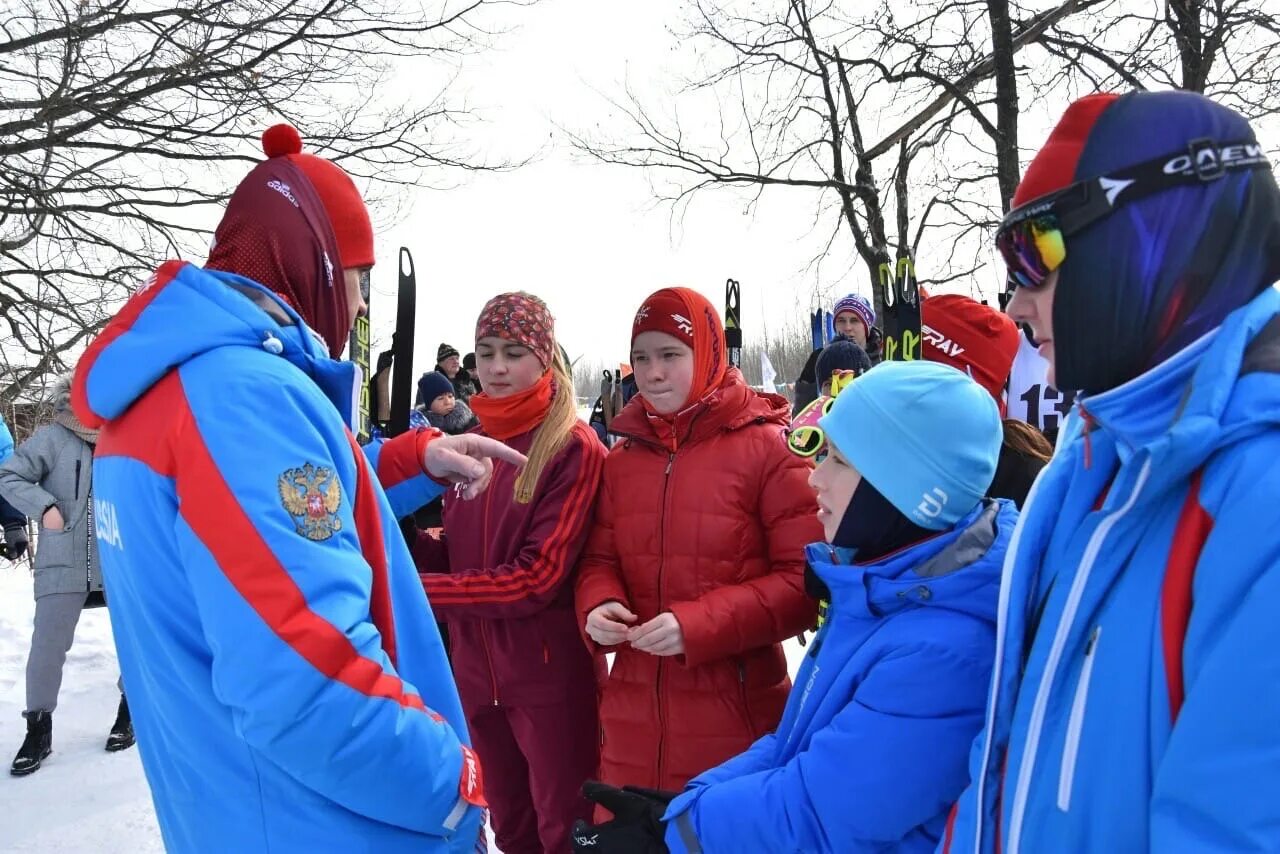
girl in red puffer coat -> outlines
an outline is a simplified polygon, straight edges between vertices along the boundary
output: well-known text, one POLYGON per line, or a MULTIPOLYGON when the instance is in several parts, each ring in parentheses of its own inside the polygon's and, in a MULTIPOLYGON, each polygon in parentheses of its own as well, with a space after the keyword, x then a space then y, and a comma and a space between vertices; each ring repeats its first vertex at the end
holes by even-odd
POLYGON ((567 851, 573 822, 591 813, 579 790, 598 765, 597 687, 604 670, 581 642, 574 610, 572 573, 588 533, 606 452, 593 430, 577 417, 572 380, 555 343, 553 318, 542 300, 525 292, 495 296, 483 309, 476 328, 477 371, 485 389, 469 400, 483 434, 501 440, 529 457, 523 470, 496 460, 486 495, 468 502, 451 492, 443 498, 443 542, 420 532, 414 554, 432 610, 449 625, 452 663, 463 707, 483 771, 497 845, 505 854, 537 854, 567 851))
POLYGON ((632 335, 632 363, 640 392, 614 420, 610 430, 621 437, 606 461, 596 520, 581 562, 576 587, 578 619, 596 653, 617 653, 601 696, 601 781, 679 791, 690 778, 736 755, 778 724, 790 686, 781 642, 812 626, 816 608, 803 589, 803 547, 823 536, 806 464, 787 450, 784 434, 790 408, 783 397, 752 391, 738 370, 727 367, 723 328, 717 312, 704 297, 686 288, 667 288, 649 296, 635 317, 632 335))

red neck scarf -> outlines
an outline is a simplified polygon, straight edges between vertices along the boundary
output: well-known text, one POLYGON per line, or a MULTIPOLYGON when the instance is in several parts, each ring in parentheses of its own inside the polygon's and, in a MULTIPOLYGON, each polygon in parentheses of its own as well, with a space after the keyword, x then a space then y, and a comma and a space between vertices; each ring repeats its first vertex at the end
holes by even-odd
POLYGON ((549 369, 544 373, 539 381, 526 390, 501 398, 495 398, 484 392, 473 395, 469 401, 470 407, 479 420, 486 435, 502 441, 530 432, 540 425, 549 411, 555 392, 552 373, 549 369))

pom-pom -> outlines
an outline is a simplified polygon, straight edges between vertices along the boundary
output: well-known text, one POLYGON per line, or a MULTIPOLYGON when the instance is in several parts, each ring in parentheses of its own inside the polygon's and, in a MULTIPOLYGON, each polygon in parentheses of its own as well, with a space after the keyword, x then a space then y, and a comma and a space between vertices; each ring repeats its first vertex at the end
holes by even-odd
POLYGON ((264 152, 268 158, 300 153, 302 149, 302 140, 297 130, 289 124, 282 123, 272 126, 265 131, 262 137, 262 145, 264 152))

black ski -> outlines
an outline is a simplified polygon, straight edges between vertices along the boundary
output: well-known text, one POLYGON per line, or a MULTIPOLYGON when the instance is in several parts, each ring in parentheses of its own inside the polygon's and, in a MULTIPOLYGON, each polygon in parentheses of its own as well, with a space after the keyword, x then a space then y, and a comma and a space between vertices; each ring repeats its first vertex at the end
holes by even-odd
POLYGON ((887 263, 879 266, 880 281, 884 291, 885 302, 883 323, 884 339, 884 360, 889 361, 896 360, 907 361, 921 359, 921 323, 919 294, 912 261, 908 258, 900 258, 897 263, 896 271, 887 263))
MULTIPOLYGON (((356 318, 349 344, 349 358, 357 367, 358 374, 357 378, 358 388, 355 430, 357 441, 361 444, 367 444, 372 437, 370 371, 371 344, 369 316, 367 312, 364 316, 356 318)), ((360 289, 365 305, 370 306, 370 274, 367 269, 360 275, 360 289)))
POLYGON ((387 428, 389 437, 408 431, 414 384, 413 370, 414 336, 416 324, 416 275, 411 254, 405 246, 399 249, 399 280, 398 284, 396 326, 392 343, 393 357, 393 371, 390 398, 390 410, 387 428))
POLYGON ((740 287, 738 281, 729 278, 726 282, 725 334, 729 365, 733 367, 741 368, 742 356, 742 333, 740 323, 740 287))

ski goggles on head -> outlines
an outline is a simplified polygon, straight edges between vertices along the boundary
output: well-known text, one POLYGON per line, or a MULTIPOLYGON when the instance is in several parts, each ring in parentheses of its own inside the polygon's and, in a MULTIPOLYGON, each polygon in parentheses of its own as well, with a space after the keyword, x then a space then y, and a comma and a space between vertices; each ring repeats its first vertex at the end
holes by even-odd
POLYGON ((816 458, 826 450, 826 434, 818 424, 819 419, 825 416, 830 410, 835 400, 834 396, 822 396, 813 401, 795 416, 787 433, 787 447, 793 454, 808 459, 816 458))
POLYGON ((793 453, 804 458, 820 460, 825 455, 827 443, 825 433, 817 422, 829 413, 838 395, 861 374, 851 370, 839 370, 832 374, 830 391, 829 395, 821 396, 798 413, 792 421, 787 434, 788 449, 793 453))
POLYGON ((1174 187, 1212 182, 1230 171, 1271 168, 1260 144, 1253 140, 1223 143, 1207 139, 1198 139, 1190 142, 1184 151, 1161 156, 1110 174, 1077 182, 1061 190, 1034 200, 1009 212, 997 230, 996 245, 1007 266, 1010 290, 1017 287, 1038 287, 1065 261, 1067 239, 1108 216, 1122 205, 1174 187))

